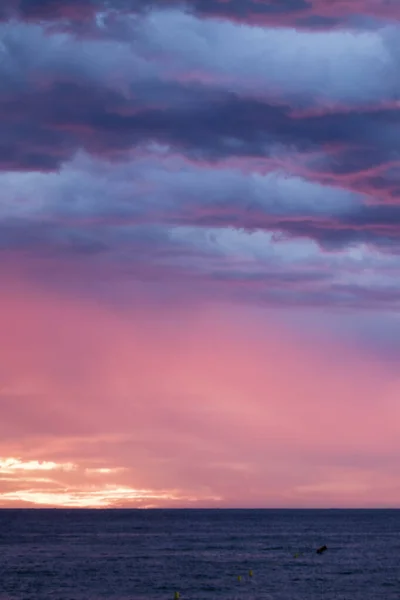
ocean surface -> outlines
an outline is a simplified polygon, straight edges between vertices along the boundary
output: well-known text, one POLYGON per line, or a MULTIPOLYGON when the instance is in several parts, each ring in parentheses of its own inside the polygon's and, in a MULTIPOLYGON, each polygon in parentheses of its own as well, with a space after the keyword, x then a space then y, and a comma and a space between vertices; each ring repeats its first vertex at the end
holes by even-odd
POLYGON ((400 510, 116 510, 1 510, 0 515, 0 600, 173 600, 175 591, 179 591, 181 600, 320 600, 400 600, 400 510), (324 543, 329 547, 324 554, 318 555, 315 550, 324 543))

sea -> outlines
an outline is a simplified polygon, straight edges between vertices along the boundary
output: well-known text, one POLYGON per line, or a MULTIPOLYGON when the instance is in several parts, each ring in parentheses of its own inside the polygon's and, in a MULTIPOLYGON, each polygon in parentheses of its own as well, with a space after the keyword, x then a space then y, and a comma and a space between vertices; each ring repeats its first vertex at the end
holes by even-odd
POLYGON ((232 600, 400 600, 400 510, 127 510, 33 509, 29 510, 0 510, 0 600, 11 600, 232 600), (320 555, 315 550, 325 544, 328 549, 320 555))

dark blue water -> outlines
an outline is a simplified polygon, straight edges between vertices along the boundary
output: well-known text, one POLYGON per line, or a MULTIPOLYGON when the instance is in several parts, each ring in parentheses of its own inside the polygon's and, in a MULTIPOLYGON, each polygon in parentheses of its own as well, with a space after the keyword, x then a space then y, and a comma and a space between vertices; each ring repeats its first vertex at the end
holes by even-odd
POLYGON ((84 600, 173 599, 175 590, 180 592, 182 600, 207 599, 254 600, 258 599, 291 600, 400 600, 400 511, 362 511, 220 510, 131 511, 125 510, 96 511, 78 510, 2 510, 0 516, 0 600, 84 600), (316 554, 315 549, 325 543, 329 549, 322 555, 316 554))

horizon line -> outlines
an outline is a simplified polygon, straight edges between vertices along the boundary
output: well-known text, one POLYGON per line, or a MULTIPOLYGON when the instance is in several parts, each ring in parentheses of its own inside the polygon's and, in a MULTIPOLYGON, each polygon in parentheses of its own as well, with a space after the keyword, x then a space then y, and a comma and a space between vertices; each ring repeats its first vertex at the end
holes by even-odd
POLYGON ((9 506, 7 507, 0 507, 0 511, 22 511, 33 510, 50 511, 97 511, 147 511, 207 511, 388 511, 386 510, 396 511, 400 510, 400 507, 393 506, 355 507, 147 507, 111 507, 95 507, 43 506, 13 507, 9 506))

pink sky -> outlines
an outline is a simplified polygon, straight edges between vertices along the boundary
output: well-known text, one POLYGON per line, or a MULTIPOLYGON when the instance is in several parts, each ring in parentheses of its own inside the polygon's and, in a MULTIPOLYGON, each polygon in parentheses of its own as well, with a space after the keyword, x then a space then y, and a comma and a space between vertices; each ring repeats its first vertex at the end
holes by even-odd
POLYGON ((0 425, 0 506, 48 505, 175 506, 391 506, 400 504, 400 484, 397 471, 400 446, 399 378, 394 370, 367 354, 356 344, 341 341, 326 329, 283 326, 281 312, 256 313, 226 306, 154 309, 144 305, 122 310, 90 299, 72 299, 31 284, 9 284, 0 297, 0 333, 4 342, 0 348, 0 398, 2 419, 0 425))
POLYGON ((119 2, 83 0, 0 0, 0 506, 400 507, 400 317, 400 0, 147 0, 119 2))

